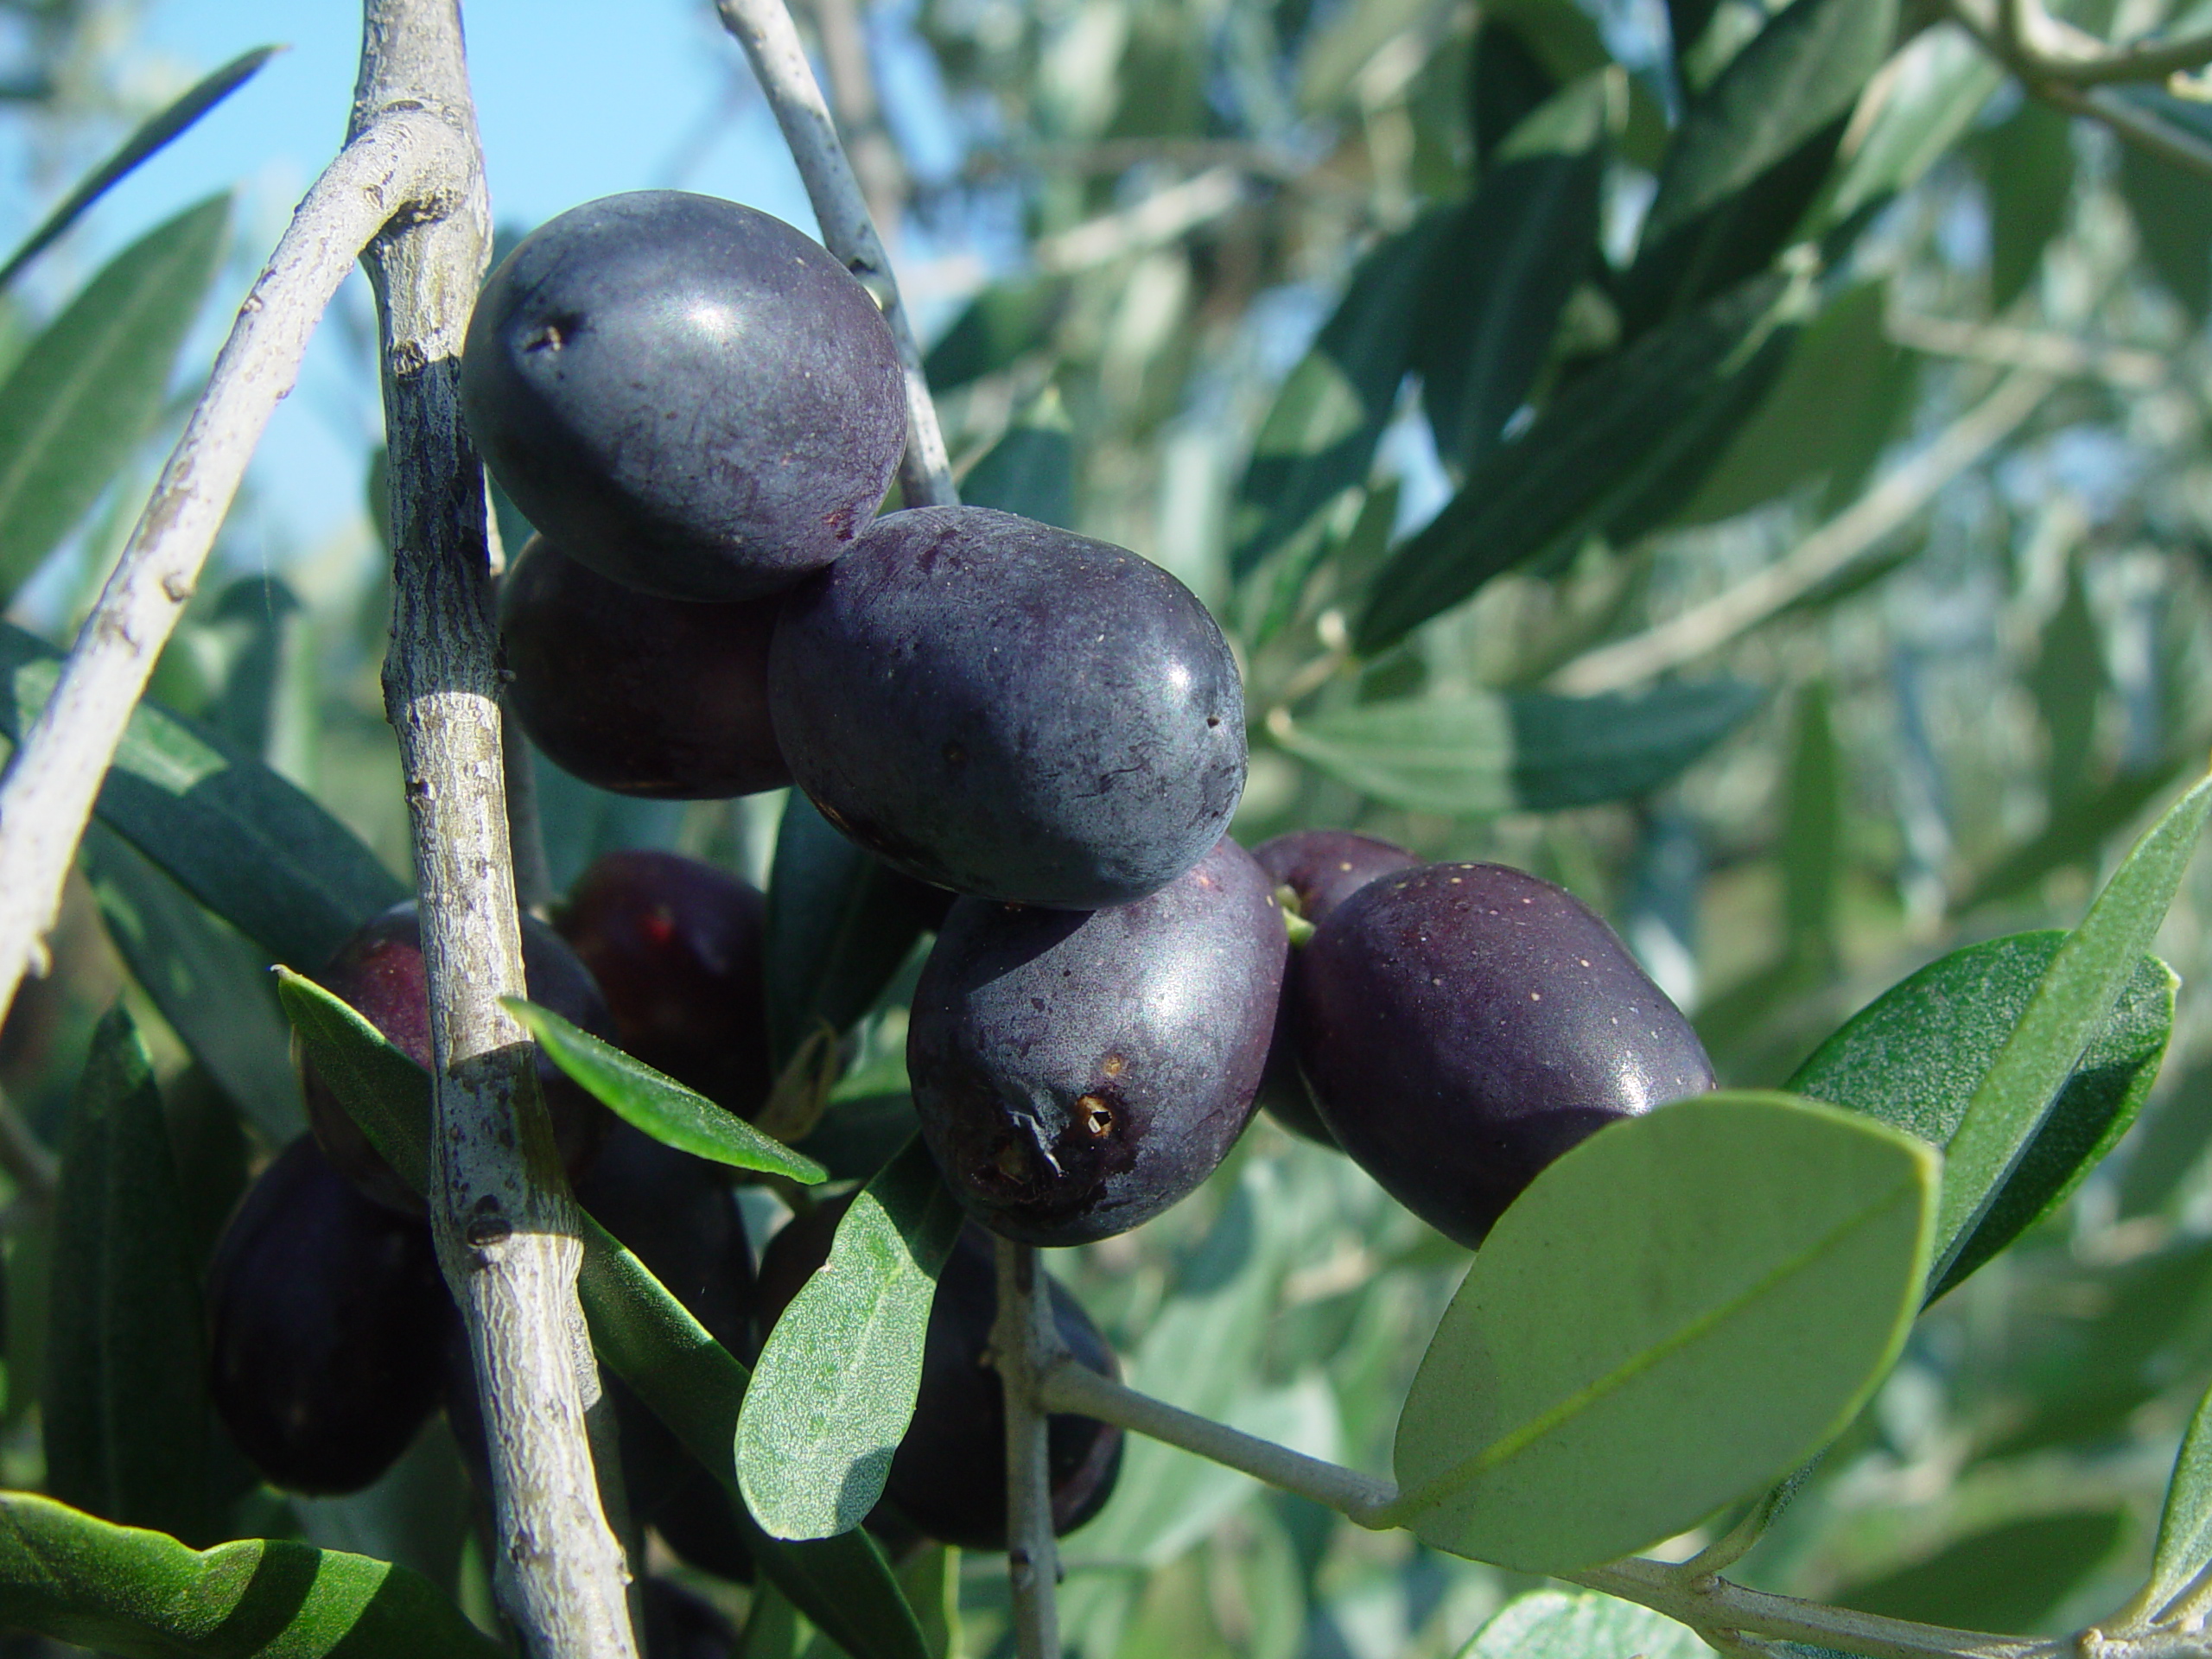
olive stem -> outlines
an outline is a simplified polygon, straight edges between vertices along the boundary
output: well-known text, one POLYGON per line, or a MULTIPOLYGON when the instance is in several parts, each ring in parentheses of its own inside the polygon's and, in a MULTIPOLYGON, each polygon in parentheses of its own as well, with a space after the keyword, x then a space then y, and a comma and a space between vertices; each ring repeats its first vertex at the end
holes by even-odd
POLYGON ((104 778, 153 668, 193 593, 210 548, 271 414, 293 385, 309 337, 361 251, 392 216, 416 210, 448 194, 468 162, 449 126, 424 111, 391 110, 355 128, 344 149, 309 189, 238 311, 208 381, 48 697, 0 780, 0 1018, 4 1016, 25 973, 45 971, 44 938, 57 918, 63 887, 104 778))
POLYGON ((909 440, 899 473, 903 501, 909 507, 957 504, 947 450, 923 370, 919 346, 903 307, 889 261, 785 0, 717 0, 717 11, 726 29, 742 46, 797 163, 819 224, 824 245, 874 294, 891 331, 905 374, 909 440))
POLYGON ((507 822, 483 473, 461 417, 460 347, 488 254, 490 219, 456 0, 365 0, 362 52, 350 127, 355 143, 406 111, 442 135, 435 190, 384 224, 363 255, 377 303, 387 442, 394 588, 391 645, 383 670, 386 714, 397 736, 411 829, 435 1065, 428 1205, 442 1268, 464 1317, 484 1414, 493 1487, 494 1588, 533 1659, 633 1659, 637 1649, 625 1593, 630 1573, 596 1486, 585 1414, 601 1395, 577 1296, 582 1228, 540 1096, 529 1038, 498 999, 524 993, 519 925, 507 822))
POLYGON ((1007 1427, 1008 1571, 1019 1659, 1061 1659, 1057 1608, 1058 1564, 1050 1496, 1046 1407, 1040 1384, 1067 1357, 1058 1339, 1034 1247, 1001 1238, 995 1241, 998 1308, 990 1344, 1005 1395, 1007 1427))
MULTIPOLYGON (((2205 1659, 2205 1637, 2169 1628, 2117 1633, 2094 1629, 2063 1639, 1990 1635, 1896 1619, 1759 1592, 1685 1565, 1631 1558, 1563 1576, 1571 1582, 1652 1608, 1705 1634, 1732 1652, 1761 1652, 1772 1642, 1800 1642, 1885 1659, 2205 1659)), ((1079 1414, 1142 1433, 1312 1500, 1371 1530, 1397 1525, 1395 1486, 1180 1409, 1085 1370, 1064 1353, 1055 1356, 1039 1378, 1039 1395, 1046 1410, 1079 1414)), ((1776 1506, 1770 1494, 1754 1516, 1769 1518, 1776 1506)), ((1724 1543, 1751 1529, 1738 1527, 1724 1543)))

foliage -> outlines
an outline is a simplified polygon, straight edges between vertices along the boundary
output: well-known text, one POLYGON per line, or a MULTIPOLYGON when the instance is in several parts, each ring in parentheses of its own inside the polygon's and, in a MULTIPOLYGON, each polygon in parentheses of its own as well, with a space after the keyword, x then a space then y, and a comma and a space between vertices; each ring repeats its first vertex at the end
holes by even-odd
MULTIPOLYGON (((2207 404, 2212 182, 2022 94, 1956 25, 1865 0, 1672 0, 1669 40, 1598 25, 1574 1, 1093 0, 1081 8, 932 0, 878 25, 934 62, 964 159, 904 190, 914 226, 941 245, 977 221, 1020 225, 1022 250, 938 327, 928 361, 968 497, 1136 547, 1200 591, 1241 653, 1255 755, 1237 837, 1322 823, 1540 870, 1605 913, 1700 1026, 1725 1090, 1606 1131, 1551 1167, 1469 1263, 1335 1155, 1261 1122, 1200 1194, 1143 1230, 1055 1262, 1148 1395, 1403 1484, 1383 1535, 1160 1444, 1133 1442, 1117 1497, 1066 1546, 1065 1633, 1082 1655, 1687 1656, 1690 1632, 1617 1598, 1530 1586, 1653 1545, 1758 1539, 1745 1581, 1892 1617, 2063 1632, 2111 1613, 2195 1614, 2212 1542, 2212 1039, 2202 1017, 2212 890, 2188 862, 2212 802, 2207 404), (2009 372, 2047 377, 2035 408, 1923 511, 1894 511, 1895 487, 2009 372), (1219 166, 1236 187, 1164 233, 1141 205, 1219 166), (1593 679, 1603 646, 1653 652, 1633 683, 1593 679)), ((357 1499, 298 1500, 256 1486, 206 1409, 199 1287, 216 1219, 302 1117, 287 1043, 309 1047, 371 1136, 419 1187, 429 1078, 298 975, 405 890, 403 817, 372 672, 384 595, 365 537, 359 592, 197 601, 108 777, 49 977, 25 988, 0 1045, 9 1142, 6 1481, 0 1552, 0 1621, 121 1654, 476 1652, 482 1543, 402 1516, 411 1464, 357 1499), (428 1574, 327 1544, 349 1527, 428 1574)), ((679 806, 615 800, 538 767, 543 836, 562 878, 608 846, 682 845, 763 879, 775 1099, 766 1135, 539 1008, 515 1008, 555 1061, 648 1135, 746 1172, 754 1230, 823 1176, 863 1184, 830 1258, 748 1374, 631 1252, 587 1221, 582 1294, 596 1351, 721 1490, 744 1494, 760 1587, 691 1579, 747 1625, 746 1652, 985 1656, 1009 1648, 1002 1573, 937 1550, 893 1568, 856 1523, 905 1424, 952 1211, 912 1141, 902 1041, 926 916, 800 797, 679 806)), ((14 342, 0 384, 0 588, 112 543, 224 251, 228 204, 211 200, 148 229, 14 342)), ((123 175, 254 73, 252 54, 150 117, 0 271, 2 287, 123 175)), ((0 728, 17 740, 50 695, 74 616, 21 609, 0 634, 0 728)), ((2138 86, 2113 93, 2145 120, 2202 132, 2202 106, 2138 86)), ((416 1453, 459 1485, 452 1449, 433 1436, 416 1453)))

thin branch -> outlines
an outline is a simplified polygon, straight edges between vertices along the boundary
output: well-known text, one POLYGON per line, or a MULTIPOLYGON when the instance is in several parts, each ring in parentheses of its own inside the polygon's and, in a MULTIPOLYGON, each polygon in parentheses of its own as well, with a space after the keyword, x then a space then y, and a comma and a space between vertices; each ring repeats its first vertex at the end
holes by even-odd
POLYGON ((2144 391, 2164 384, 2169 374, 2168 360, 2155 353, 2131 348, 2100 346, 2063 333, 1891 311, 1885 321, 1885 333, 1894 343, 1923 353, 2033 370, 2060 378, 2095 378, 2126 391, 2144 391))
POLYGON ((396 109, 417 110, 443 130, 445 170, 432 208, 391 221, 364 256, 378 302, 394 564, 393 639, 385 666, 385 710, 397 734, 410 821, 435 1065, 429 1209, 441 1264, 467 1325, 493 1471, 495 1588, 534 1659, 634 1659, 636 1648, 624 1592, 631 1574, 601 1504, 585 1414, 601 1395, 575 1289, 582 1254, 577 1220, 539 1094, 528 1039, 496 999, 524 989, 504 785, 483 472, 460 416, 458 354, 489 247, 489 216, 456 0, 367 0, 352 128, 372 132, 396 109))
POLYGON ((723 26, 743 46, 802 175, 828 249, 876 293, 906 372, 908 409, 908 446, 899 470, 903 499, 908 507, 957 502, 944 438, 923 372, 920 349, 898 294, 890 264, 784 0, 716 0, 723 26))
POLYGON ((45 971, 44 938, 58 916, 61 890, 103 779, 150 672, 194 590, 207 556, 270 416, 293 385, 309 336, 355 259, 391 216, 426 200, 451 174, 454 134, 426 113, 391 114, 356 135, 308 192, 240 308, 212 376, 48 699, 0 781, 0 1015, 4 1015, 26 971, 45 971))
POLYGON ((2168 41, 2117 48, 2050 12, 2041 0, 1997 0, 1993 7, 1984 0, 1954 0, 1953 11, 1961 22, 2023 79, 2038 82, 2082 86, 2133 81, 2158 81, 2212 63, 2212 30, 2168 41))
POLYGON ((879 234, 896 241, 909 186, 906 168, 883 118, 860 6, 853 0, 811 0, 836 120, 844 136, 844 143, 879 234))
POLYGON ((996 1240, 997 1312, 991 1338, 993 1361, 1000 1373, 1007 1408, 1008 1567, 1018 1659, 1061 1659, 1056 1594, 1059 1569, 1050 1494, 1046 1408, 1039 1383, 1058 1359, 1065 1359, 1033 1246, 996 1240))
POLYGON ((1383 1526, 1380 1517, 1399 1497, 1395 1486, 1180 1409, 1104 1377, 1063 1357, 1044 1373, 1040 1392, 1047 1410, 1084 1415, 1161 1440, 1312 1500, 1364 1526, 1383 1526))
POLYGON ((1987 397, 1847 508, 1812 533, 1785 556, 1708 601, 1649 630, 1580 656, 1552 677, 1551 687, 1570 695, 1590 695, 1628 689, 1694 663, 1818 588, 1895 531, 1928 505, 1940 487, 1974 464, 2025 422, 2057 383, 2049 375, 2023 368, 2009 373, 1987 397))

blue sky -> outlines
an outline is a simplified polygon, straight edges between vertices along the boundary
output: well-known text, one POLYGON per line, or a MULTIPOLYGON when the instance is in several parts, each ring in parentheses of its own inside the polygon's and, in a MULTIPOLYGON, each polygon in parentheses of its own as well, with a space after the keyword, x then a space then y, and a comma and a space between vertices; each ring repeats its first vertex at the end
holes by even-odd
MULTIPOLYGON (((804 192, 765 108, 752 92, 703 149, 696 142, 726 99, 742 58, 697 0, 627 0, 620 7, 569 0, 498 0, 467 10, 471 67, 495 215, 501 223, 534 224, 582 200, 623 190, 674 183, 747 202, 814 231, 804 192)), ((179 87, 250 48, 277 41, 289 45, 245 87, 114 192, 36 273, 34 292, 57 300, 113 251, 186 202, 225 188, 238 190, 233 257, 187 355, 204 365, 299 196, 342 140, 359 45, 359 9, 340 0, 149 0, 135 49, 179 87)), ((357 274, 340 302, 357 328, 325 325, 310 350, 297 390, 276 414, 250 480, 257 506, 237 521, 228 556, 247 565, 343 533, 358 520, 365 444, 380 421, 361 330, 372 326, 365 286, 357 274)), ((0 244, 20 237, 71 181, 32 181, 21 130, 0 130, 0 244)), ((121 136, 104 135, 95 156, 121 136)))

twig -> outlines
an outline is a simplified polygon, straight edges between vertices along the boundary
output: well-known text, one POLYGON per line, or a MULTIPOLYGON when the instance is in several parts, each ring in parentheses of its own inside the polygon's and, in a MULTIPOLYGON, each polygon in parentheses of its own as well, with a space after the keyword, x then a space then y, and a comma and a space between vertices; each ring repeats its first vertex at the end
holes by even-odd
POLYGON ((1640 634, 1587 652, 1566 666, 1549 682, 1554 689, 1573 695, 1591 695, 1630 688, 1696 661, 1815 590, 1897 530, 1926 505, 1942 486, 1977 461, 2023 423, 2057 383, 2050 375, 2023 368, 2010 372, 1987 397, 1847 508, 1809 535, 1790 553, 1716 597, 1640 634))
POLYGON ((577 1220, 538 1091, 528 1038, 496 1000, 524 988, 505 810, 483 474, 460 416, 458 353, 489 246, 489 219, 456 0, 366 0, 352 130, 372 132, 396 107, 420 111, 444 131, 440 189, 422 211, 391 221, 364 256, 378 302, 394 562, 393 641, 385 665, 385 706, 398 739, 411 825, 435 1065, 429 1208, 442 1267, 467 1324, 493 1473, 495 1587, 535 1659, 633 1659, 636 1649, 624 1596, 630 1573, 600 1503, 584 1414, 601 1393, 575 1289, 582 1254, 577 1220))
POLYGON ((1007 1414, 1008 1564, 1018 1659, 1060 1659, 1056 1593, 1058 1564, 1050 1496, 1046 1408, 1039 1383, 1053 1365, 1060 1347, 1033 1246, 996 1240, 997 1313, 991 1337, 992 1359, 1001 1377, 1007 1414))
POLYGON ((2212 30, 2167 41, 2115 48, 2088 32, 2050 13, 2041 0, 1999 0, 1993 8, 1980 0, 1954 0, 1952 12, 1967 29, 2024 79, 2043 83, 2082 86, 2130 81, 2158 81, 2212 63, 2212 30))
POLYGON ((534 759, 524 733, 511 709, 503 703, 500 720, 504 786, 517 899, 522 908, 543 919, 555 894, 543 829, 534 759))
POLYGON ((2121 347, 2101 347, 2061 333, 1892 311, 1885 320, 1885 333, 1894 343, 1923 353, 2031 369, 2060 378, 2094 377, 2126 390, 2139 391, 2158 386, 2168 378, 2168 361, 2152 352, 2121 347))
POLYGON ((908 446, 900 467, 901 490, 906 506, 957 503, 946 448, 922 368, 920 349, 899 298, 888 259, 784 0, 716 0, 723 25, 743 46, 800 172, 828 249, 875 292, 906 371, 908 410, 908 446))
POLYGON ((194 590, 208 551, 272 411, 293 385, 308 339, 338 287, 371 238, 393 214, 423 204, 456 173, 455 133, 425 112, 392 112, 359 131, 308 192, 242 306, 204 391, 61 671, 57 684, 0 781, 0 1015, 4 1015, 26 971, 45 971, 45 937, 57 917, 62 887, 103 779, 152 669, 194 590))
POLYGON ((1040 1389, 1046 1409, 1086 1416, 1161 1440, 1310 1499, 1364 1526, 1383 1525, 1379 1517, 1399 1497, 1395 1486, 1183 1410, 1100 1376, 1064 1357, 1045 1373, 1040 1389))
POLYGON ((864 22, 855 0, 812 0, 836 119, 844 135, 845 146, 876 229, 886 239, 896 241, 907 191, 906 170, 885 125, 868 48, 864 22))

